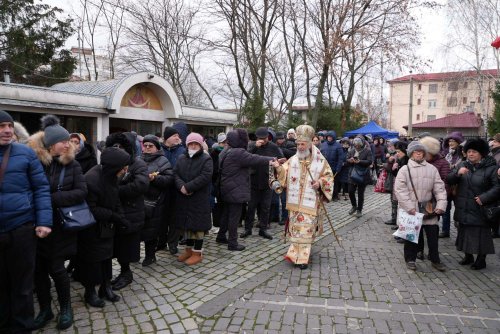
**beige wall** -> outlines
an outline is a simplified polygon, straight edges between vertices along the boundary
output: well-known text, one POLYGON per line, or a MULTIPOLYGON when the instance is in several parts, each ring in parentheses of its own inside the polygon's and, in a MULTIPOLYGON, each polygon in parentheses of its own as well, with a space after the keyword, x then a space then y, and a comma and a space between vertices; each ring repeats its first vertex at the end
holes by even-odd
MULTIPOLYGON (((468 80, 462 79, 453 82, 458 82, 458 90, 454 91, 447 90, 450 80, 444 81, 413 81, 413 115, 412 120, 413 124, 429 121, 433 117, 436 119, 444 117, 450 114, 455 114, 473 110, 475 114, 479 114, 483 117, 478 99, 479 95, 479 85, 474 79, 470 78, 468 80), (437 84, 437 93, 429 93, 429 86, 433 84, 437 84), (456 98, 456 106, 448 106, 448 98, 456 98)), ((406 82, 396 82, 390 83, 389 120, 389 125, 390 129, 405 134, 406 130, 402 127, 408 125, 409 119, 410 81, 406 82)), ((489 91, 494 88, 494 79, 486 80, 483 83, 483 94, 485 101, 484 108, 486 113, 491 114, 493 111, 493 101, 490 97, 489 91)))

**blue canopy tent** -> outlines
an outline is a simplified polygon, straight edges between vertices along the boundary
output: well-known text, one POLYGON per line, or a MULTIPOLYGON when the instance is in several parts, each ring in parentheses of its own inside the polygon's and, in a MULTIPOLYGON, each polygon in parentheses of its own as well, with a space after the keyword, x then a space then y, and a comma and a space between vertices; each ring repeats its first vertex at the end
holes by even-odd
POLYGON ((348 131, 343 134, 347 137, 351 136, 355 136, 360 134, 364 135, 369 134, 373 136, 379 136, 385 138, 385 139, 398 138, 399 134, 398 132, 391 131, 383 128, 378 125, 375 121, 371 121, 362 127, 354 130, 348 131))

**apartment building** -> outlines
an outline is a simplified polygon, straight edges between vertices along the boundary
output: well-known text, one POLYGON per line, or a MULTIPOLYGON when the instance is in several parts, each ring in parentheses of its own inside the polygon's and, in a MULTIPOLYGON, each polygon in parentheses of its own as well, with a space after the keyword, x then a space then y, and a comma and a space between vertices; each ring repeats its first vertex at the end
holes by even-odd
MULTIPOLYGON (((388 81, 390 86, 389 107, 389 129, 406 134, 405 128, 409 123, 410 85, 413 85, 413 101, 412 124, 422 123, 466 112, 473 113, 479 118, 483 118, 493 112, 494 105, 489 92, 495 88, 495 80, 499 78, 498 70, 484 70, 479 73, 475 71, 450 72, 421 74, 414 74, 401 77, 388 81)), ((453 131, 450 127, 449 131, 453 131)))

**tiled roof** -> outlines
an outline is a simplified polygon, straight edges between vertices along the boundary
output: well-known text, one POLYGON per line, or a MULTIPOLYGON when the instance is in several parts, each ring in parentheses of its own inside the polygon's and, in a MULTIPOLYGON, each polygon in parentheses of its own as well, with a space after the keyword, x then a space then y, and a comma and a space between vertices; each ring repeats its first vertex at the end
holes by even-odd
MULTIPOLYGON (((473 112, 464 112, 466 113, 455 114, 451 115, 441 118, 430 121, 414 124, 412 126, 413 129, 434 128, 479 128, 482 123, 480 118, 476 116, 473 112)), ((407 125, 402 128, 408 129, 408 125, 407 125)))
POLYGON ((98 81, 86 81, 70 82, 66 82, 58 84, 52 86, 51 89, 61 91, 76 93, 82 93, 94 95, 110 95, 123 79, 122 77, 121 79, 117 79, 98 81))
MULTIPOLYGON (((477 71, 460 71, 458 72, 448 72, 436 73, 418 74, 414 74, 408 75, 390 80, 387 82, 390 83, 405 82, 410 81, 411 76, 415 82, 422 81, 443 81, 453 79, 473 78, 478 76, 477 71)), ((490 69, 481 71, 482 74, 486 76, 497 77, 499 76, 497 69, 490 69)))

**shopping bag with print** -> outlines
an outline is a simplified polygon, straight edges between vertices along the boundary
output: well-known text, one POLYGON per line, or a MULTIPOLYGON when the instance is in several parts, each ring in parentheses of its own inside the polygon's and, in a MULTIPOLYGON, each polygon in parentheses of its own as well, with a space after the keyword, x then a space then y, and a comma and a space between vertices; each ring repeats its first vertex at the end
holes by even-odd
POLYGON ((409 241, 414 243, 418 243, 419 235, 421 230, 424 214, 418 212, 414 215, 410 215, 404 209, 398 208, 398 217, 397 222, 399 227, 397 231, 393 233, 393 235, 409 241))

